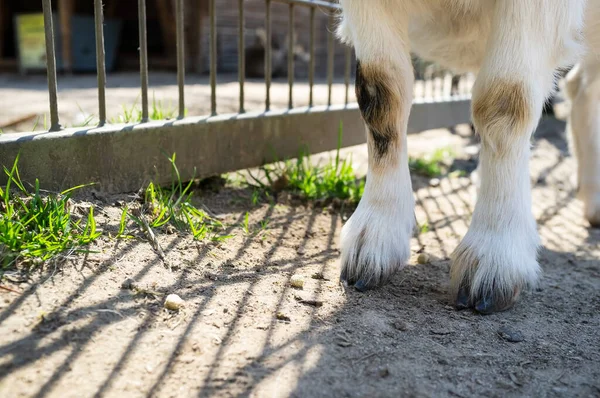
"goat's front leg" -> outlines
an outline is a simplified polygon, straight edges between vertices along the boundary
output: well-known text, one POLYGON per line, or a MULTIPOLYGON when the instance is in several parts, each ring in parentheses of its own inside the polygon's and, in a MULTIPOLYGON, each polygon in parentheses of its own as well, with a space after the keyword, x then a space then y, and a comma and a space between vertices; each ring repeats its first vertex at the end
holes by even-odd
POLYGON ((473 90, 473 120, 482 142, 480 158, 481 184, 478 198, 468 232, 453 254, 451 270, 451 290, 459 308, 472 307, 480 313, 489 313, 510 308, 524 288, 537 282, 540 270, 537 260, 539 240, 535 221, 532 214, 529 170, 530 138, 540 117, 544 100, 553 87, 553 70, 567 45, 577 46, 576 41, 570 42, 570 35, 576 31, 568 23, 576 19, 569 14, 582 5, 580 1, 562 2, 505 0, 495 3, 493 31, 489 40, 487 53, 473 90))
POLYGON ((386 6, 386 2, 377 1, 342 1, 344 20, 340 30, 345 39, 353 43, 357 53, 356 93, 360 109, 367 126, 369 159, 367 179, 364 194, 355 212, 343 227, 341 238, 342 258, 341 278, 361 291, 381 285, 408 260, 410 252, 410 239, 414 226, 414 202, 409 171, 406 144, 407 121, 412 101, 413 73, 405 26, 405 15, 386 6))

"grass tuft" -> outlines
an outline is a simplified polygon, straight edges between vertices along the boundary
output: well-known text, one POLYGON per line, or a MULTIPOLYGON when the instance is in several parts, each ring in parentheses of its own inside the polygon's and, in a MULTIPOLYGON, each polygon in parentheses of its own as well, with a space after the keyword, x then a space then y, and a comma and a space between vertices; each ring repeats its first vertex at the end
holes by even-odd
POLYGON ((72 208, 70 198, 73 192, 87 185, 78 186, 57 194, 41 195, 38 179, 35 184, 32 192, 26 188, 21 180, 18 167, 19 156, 18 154, 11 169, 4 167, 4 171, 8 178, 6 186, 0 188, 0 268, 4 269, 15 266, 19 261, 38 260, 46 261, 64 252, 77 252, 82 251, 82 247, 92 242, 101 235, 96 226, 93 207, 88 212, 85 225, 82 218, 78 218, 71 213, 72 208))
POLYGON ((454 152, 449 148, 440 148, 429 154, 427 154, 421 158, 409 158, 409 166, 412 172, 427 177, 437 177, 448 172, 449 166, 455 156, 454 152))
MULTIPOLYGON (((151 107, 148 115, 150 120, 169 120, 177 117, 177 108, 170 102, 165 105, 162 101, 158 100, 153 96, 151 107)), ((136 101, 134 104, 129 107, 124 105, 122 107, 122 112, 117 116, 111 120, 111 123, 116 124, 136 123, 142 121, 142 111, 136 101)), ((185 112, 187 115, 187 110, 185 112)))
POLYGON ((357 179, 350 159, 341 159, 340 154, 342 135, 342 125, 340 124, 336 157, 324 165, 312 163, 308 150, 301 150, 296 160, 289 160, 261 167, 266 182, 251 174, 250 176, 253 181, 250 185, 255 188, 252 197, 253 204, 257 201, 258 196, 257 189, 267 194, 271 192, 287 191, 303 199, 315 201, 325 201, 340 200, 354 205, 358 203, 364 191, 365 179, 357 179))
MULTIPOLYGON (((176 164, 176 155, 174 154, 168 159, 171 165, 173 176, 171 186, 166 188, 151 182, 144 191, 141 208, 136 211, 129 211, 129 217, 144 230, 151 228, 158 229, 169 225, 180 231, 189 231, 195 239, 201 239, 209 238, 214 241, 222 241, 230 236, 221 236, 217 233, 224 225, 205 211, 194 206, 192 202, 193 191, 191 190, 194 180, 184 184, 176 164)), ((118 236, 125 236, 125 217, 122 213, 118 236)))

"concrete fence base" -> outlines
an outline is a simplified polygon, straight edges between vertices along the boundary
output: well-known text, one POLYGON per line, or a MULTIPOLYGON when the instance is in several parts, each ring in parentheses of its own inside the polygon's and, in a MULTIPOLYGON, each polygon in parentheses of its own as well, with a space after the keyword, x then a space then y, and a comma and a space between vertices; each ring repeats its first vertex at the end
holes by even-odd
MULTIPOLYGON (((365 129, 356 103, 348 106, 315 107, 263 113, 250 113, 137 124, 85 129, 69 129, 57 132, 50 132, 0 135, 0 165, 11 167, 17 154, 21 153, 19 167, 21 178, 28 183, 39 179, 41 188, 57 191, 81 184, 96 182, 94 189, 108 193, 136 191, 151 181, 167 185, 172 179, 170 165, 166 157, 176 153, 178 167, 184 180, 194 177, 200 178, 246 168, 255 167, 276 160, 295 157, 304 146, 312 153, 336 149, 339 125, 343 125, 342 147, 365 143, 365 129)), ((409 122, 409 133, 435 128, 448 127, 468 122, 470 117, 470 101, 466 98, 441 102, 417 103, 413 105, 409 122)), ((1 174, 0 183, 6 183, 6 175, 1 174)))

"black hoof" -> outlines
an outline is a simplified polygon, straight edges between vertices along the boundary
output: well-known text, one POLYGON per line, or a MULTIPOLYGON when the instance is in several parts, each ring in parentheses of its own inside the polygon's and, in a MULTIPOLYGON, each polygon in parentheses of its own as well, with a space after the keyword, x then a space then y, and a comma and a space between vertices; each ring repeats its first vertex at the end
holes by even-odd
POLYGON ((462 310, 466 309, 470 307, 469 296, 469 289, 466 287, 461 287, 459 290, 458 294, 456 299, 455 306, 457 310, 462 310))
POLYGON ((504 297, 491 293, 476 295, 472 301, 470 298, 469 288, 465 287, 461 287, 455 299, 455 307, 457 310, 472 309, 476 312, 482 315, 487 315, 498 312, 501 312, 512 308, 518 297, 519 289, 515 289, 515 294, 511 297, 504 297))
POLYGON ((370 289, 371 288, 367 282, 366 284, 363 280, 359 280, 354 284, 354 288, 358 291, 360 292, 364 292, 370 289))
POLYGON ((360 292, 365 292, 372 289, 377 288, 380 284, 376 283, 373 281, 367 281, 364 279, 359 279, 357 280, 353 278, 349 278, 347 273, 345 270, 340 273, 340 281, 345 287, 351 286, 355 289, 360 292))
POLYGON ((474 307, 475 311, 483 315, 487 315, 496 312, 496 308, 495 303, 492 297, 490 296, 484 296, 479 299, 476 303, 474 307))

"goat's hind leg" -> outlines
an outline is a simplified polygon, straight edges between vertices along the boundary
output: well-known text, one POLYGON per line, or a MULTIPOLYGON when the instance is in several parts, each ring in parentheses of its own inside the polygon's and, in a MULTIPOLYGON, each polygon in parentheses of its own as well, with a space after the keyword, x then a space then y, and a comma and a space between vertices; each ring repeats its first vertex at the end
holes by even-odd
POLYGON ((571 112, 568 122, 568 129, 571 135, 573 145, 578 162, 578 194, 584 205, 584 215, 592 227, 600 227, 600 117, 599 113, 600 105, 600 63, 594 56, 577 66, 567 75, 566 82, 567 94, 571 101, 571 112))
POLYGON ((588 52, 580 64, 571 70, 565 80, 566 92, 571 101, 571 112, 568 123, 568 129, 571 133, 573 145, 578 162, 578 195, 584 205, 584 215, 592 227, 600 227, 600 4, 596 2, 588 2, 586 11, 584 35, 588 52))
POLYGON ((354 45, 357 57, 356 93, 360 109, 367 126, 368 134, 369 168, 364 194, 356 210, 343 228, 341 237, 342 259, 341 279, 353 285, 359 290, 365 290, 385 283, 391 275, 405 264, 410 255, 410 239, 414 226, 414 201, 409 173, 406 146, 406 132, 408 116, 412 100, 413 71, 408 47, 406 14, 396 8, 390 9, 386 2, 378 0, 366 1, 346 0, 341 2, 344 19, 340 28, 342 38, 354 45))

